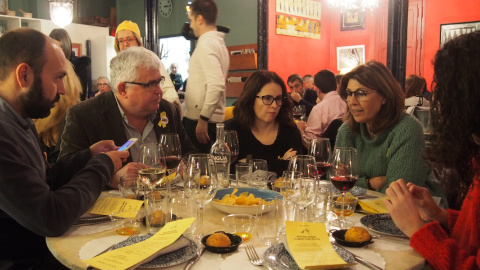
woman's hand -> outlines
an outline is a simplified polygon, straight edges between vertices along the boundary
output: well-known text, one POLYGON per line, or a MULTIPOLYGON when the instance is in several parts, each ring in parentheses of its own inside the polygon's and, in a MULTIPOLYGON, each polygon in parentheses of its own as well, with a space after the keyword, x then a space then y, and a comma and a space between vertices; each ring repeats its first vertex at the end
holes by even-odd
POLYGON ((427 188, 421 187, 409 182, 407 186, 412 196, 422 218, 428 221, 437 221, 444 227, 448 227, 448 216, 447 212, 437 205, 433 199, 427 188))
POLYGON ((114 167, 114 172, 116 172, 121 168, 123 163, 128 157, 130 155, 128 151, 112 151, 104 153, 108 156, 109 156, 113 163, 114 167))
POLYGON ((380 189, 384 187, 386 183, 386 176, 378 176, 376 177, 370 178, 370 186, 375 190, 376 190, 380 189))
POLYGON ((292 157, 296 155, 297 151, 295 150, 294 152, 293 148, 291 148, 287 150, 287 152, 283 155, 282 159, 284 160, 288 160, 292 157))
POLYGON ((384 203, 397 227, 409 237, 421 228, 425 224, 421 217, 416 205, 415 199, 403 179, 400 179, 396 181, 391 183, 389 187, 386 191, 386 195, 389 197, 384 200, 384 203))

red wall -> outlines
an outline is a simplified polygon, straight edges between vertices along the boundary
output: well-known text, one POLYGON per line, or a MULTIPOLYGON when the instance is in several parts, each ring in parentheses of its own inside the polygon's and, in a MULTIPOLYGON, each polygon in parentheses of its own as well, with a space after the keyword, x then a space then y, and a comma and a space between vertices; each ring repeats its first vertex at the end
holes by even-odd
MULTIPOLYGON (((361 30, 340 31, 340 13, 338 9, 333 9, 329 7, 326 0, 318 0, 322 2, 321 25, 321 39, 317 40, 280 35, 276 35, 276 21, 275 0, 269 0, 268 32, 269 37, 268 52, 269 70, 277 72, 286 82, 289 75, 296 73, 301 75, 314 74, 322 69, 329 69, 337 74, 336 48, 342 46, 359 45, 364 44, 366 51, 366 60, 375 59, 384 62, 384 59, 378 59, 379 50, 385 50, 385 44, 381 44, 386 38, 386 11, 380 8, 373 14, 368 11, 366 13, 366 28, 361 30), (385 33, 380 34, 381 39, 375 29, 385 29, 385 33)), ((455 0, 451 1, 435 0, 425 0, 424 63, 424 74, 429 86, 433 78, 433 68, 432 61, 436 52, 439 48, 440 32, 440 24, 471 21, 480 21, 480 0, 455 0)), ((388 4, 387 0, 380 0, 380 6, 388 4)))
POLYGON ((430 89, 431 82, 433 78, 433 67, 432 62, 434 59, 435 54, 439 48, 440 38, 440 25, 443 24, 473 21, 480 21, 480 0, 458 0, 452 1, 430 0, 426 0, 425 19, 425 30, 424 35, 425 39, 424 64, 424 74, 427 81, 428 88, 430 89))

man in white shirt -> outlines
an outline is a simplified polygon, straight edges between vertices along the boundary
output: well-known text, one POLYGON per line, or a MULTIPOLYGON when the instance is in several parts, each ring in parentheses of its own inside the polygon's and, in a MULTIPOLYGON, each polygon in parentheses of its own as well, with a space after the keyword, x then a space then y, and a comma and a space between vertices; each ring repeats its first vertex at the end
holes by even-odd
POLYGON ((195 36, 199 38, 195 49, 190 60, 189 67, 189 75, 187 87, 185 95, 185 107, 183 123, 186 131, 195 147, 201 152, 208 153, 216 137, 215 131, 217 122, 223 122, 225 113, 226 95, 226 87, 225 83, 229 66, 229 54, 224 41, 225 34, 217 31, 216 22, 218 12, 216 4, 213 0, 195 0, 191 5, 189 14, 190 24, 195 36))

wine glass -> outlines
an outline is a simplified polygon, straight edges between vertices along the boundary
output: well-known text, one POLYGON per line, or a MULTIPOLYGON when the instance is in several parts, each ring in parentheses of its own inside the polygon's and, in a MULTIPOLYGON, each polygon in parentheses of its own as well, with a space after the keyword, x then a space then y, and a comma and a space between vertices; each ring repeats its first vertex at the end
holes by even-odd
POLYGON ((180 140, 178 134, 172 133, 167 133, 165 134, 161 134, 160 139, 160 143, 162 144, 165 155, 166 165, 169 176, 175 168, 176 169, 180 162, 182 157, 182 154, 180 140))
POLYGON ((234 163, 236 160, 238 156, 239 152, 239 142, 237 134, 238 133, 234 130, 225 130, 224 133, 224 140, 228 147, 229 147, 231 154, 231 163, 234 163))
POLYGON ((196 233, 195 237, 200 240, 203 234, 203 209, 214 197, 218 188, 218 182, 214 159, 212 155, 208 154, 191 154, 188 159, 186 171, 186 179, 184 189, 185 195, 196 203, 199 207, 197 214, 196 233))
POLYGON ((337 227, 342 229, 352 225, 352 222, 350 220, 346 219, 344 215, 345 197, 346 192, 350 190, 356 183, 359 177, 358 158, 357 152, 355 148, 347 147, 336 147, 334 150, 331 161, 330 176, 333 186, 340 190, 342 194, 342 204, 341 213, 339 219, 334 220, 330 222, 330 226, 337 227))
POLYGON ((298 105, 293 107, 293 115, 296 121, 297 120, 304 120, 306 112, 306 108, 305 105, 298 105))
POLYGON ((290 159, 287 171, 292 172, 302 172, 302 176, 295 180, 294 187, 294 194, 293 199, 299 208, 300 220, 305 221, 307 207, 312 204, 315 199, 316 191, 316 182, 318 178, 318 171, 316 167, 315 157, 308 155, 297 155, 290 159))
POLYGON ((330 164, 330 154, 331 150, 330 141, 328 138, 323 138, 319 137, 321 138, 313 138, 311 142, 310 147, 309 154, 315 158, 317 168, 318 172, 318 177, 323 177, 329 169, 331 165, 330 164))
POLYGON ((149 167, 145 168, 141 168, 138 170, 139 176, 141 183, 145 184, 149 189, 153 189, 166 186, 168 193, 170 190, 170 185, 168 181, 165 181, 166 164, 165 159, 165 155, 161 144, 153 143, 146 144, 142 144, 140 147, 139 158, 139 163, 142 163, 149 167))

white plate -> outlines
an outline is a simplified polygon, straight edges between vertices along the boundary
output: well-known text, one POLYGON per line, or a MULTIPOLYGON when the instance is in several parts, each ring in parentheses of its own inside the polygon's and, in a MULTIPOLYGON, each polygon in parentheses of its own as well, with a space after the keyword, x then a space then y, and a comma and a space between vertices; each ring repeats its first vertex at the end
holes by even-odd
MULTIPOLYGON (((190 242, 187 246, 163 255, 159 256, 153 260, 147 263, 141 265, 136 269, 152 269, 169 267, 183 263, 189 260, 194 257, 197 251, 197 244, 193 241, 187 238, 186 239, 190 242)), ((115 249, 131 245, 145 240, 152 236, 151 234, 146 234, 148 235, 135 236, 127 240, 121 242, 115 245, 113 249, 115 249)))
MULTIPOLYGON (((242 214, 255 215, 258 207, 257 205, 252 206, 234 205, 228 205, 213 201, 210 203, 217 209, 225 213, 230 214, 242 214)), ((257 198, 261 198, 267 201, 273 200, 277 195, 282 195, 279 193, 271 190, 254 188, 244 187, 237 187, 238 191, 234 194, 237 196, 243 192, 248 192, 248 194, 253 194, 257 198)), ((218 190, 214 198, 220 200, 227 194, 231 194, 235 188, 228 188, 224 189, 218 190)), ((270 212, 271 208, 272 207, 265 207, 262 213, 270 212)))
MULTIPOLYGON (((267 249, 264 254, 263 259, 266 264, 272 268, 276 270, 302 270, 298 266, 295 261, 285 247, 283 243, 279 243, 267 249)), ((354 264, 355 260, 352 254, 344 249, 340 247, 333 245, 334 249, 341 258, 347 263, 354 264)))

